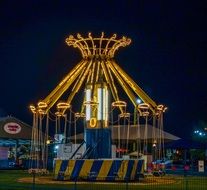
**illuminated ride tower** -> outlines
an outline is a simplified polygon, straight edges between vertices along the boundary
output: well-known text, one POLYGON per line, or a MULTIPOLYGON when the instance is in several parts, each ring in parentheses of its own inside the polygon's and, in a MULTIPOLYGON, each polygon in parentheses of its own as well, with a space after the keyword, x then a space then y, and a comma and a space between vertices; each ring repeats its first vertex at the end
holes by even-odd
MULTIPOLYGON (((102 79, 97 81, 94 86, 92 83, 88 83, 85 90, 85 103, 84 101, 85 109, 85 114, 86 126, 84 134, 84 139, 86 143, 86 149, 89 154, 88 158, 98 159, 99 158, 111 158, 111 131, 109 128, 109 92, 107 84, 102 79)), ((100 72, 98 75, 102 75, 100 72)))
MULTIPOLYGON (((30 167, 32 171, 40 172, 44 173, 47 169, 48 146, 47 146, 50 135, 51 128, 50 123, 51 117, 54 116, 55 123, 55 135, 53 135, 56 141, 62 142, 67 136, 69 130, 67 124, 74 123, 75 149, 70 157, 66 158, 57 158, 55 161, 55 179, 62 180, 81 178, 88 179, 92 173, 93 179, 110 181, 119 180, 135 180, 137 173, 143 172, 143 160, 139 160, 139 154, 147 154, 149 145, 148 134, 148 122, 149 118, 153 118, 154 131, 151 144, 156 147, 156 155, 163 156, 164 143, 163 136, 163 114, 166 109, 163 105, 157 105, 124 71, 114 60, 114 53, 121 47, 127 46, 131 43, 131 39, 124 37, 117 39, 116 34, 109 38, 105 37, 103 32, 100 37, 92 37, 90 32, 87 37, 83 37, 79 34, 75 37, 71 35, 66 39, 67 46, 72 46, 79 49, 82 55, 82 59, 66 76, 57 86, 45 99, 38 102, 37 106, 31 105, 30 108, 33 114, 33 127, 31 149, 30 159, 32 160, 30 167), (121 87, 134 107, 134 126, 136 130, 137 152, 137 159, 133 160, 130 159, 124 160, 122 156, 128 153, 128 143, 130 131, 130 113, 126 112, 127 102, 123 101, 120 92, 119 87, 121 87), (76 141, 76 122, 78 118, 83 118, 85 123, 84 132, 84 140, 79 146, 76 141), (114 131, 113 122, 109 116, 113 113, 116 108, 119 111, 118 120, 123 121, 124 125, 119 124, 114 131), (119 152, 118 157, 112 157, 112 132, 117 134, 118 142, 116 146, 116 152, 119 152), (81 104, 80 108, 73 104, 76 96, 82 88, 84 91, 84 98, 78 100, 81 104), (84 144, 85 148, 84 152, 77 160, 75 155, 84 144), (140 133, 140 120, 144 121, 144 133, 140 133), (126 133, 127 140, 124 144, 122 140, 123 133, 126 133), (123 150, 123 143, 127 152, 121 154, 119 150, 123 150), (74 116, 74 121, 70 121, 72 113, 74 116), (143 103, 137 103, 138 97, 143 103), (128 121, 127 129, 125 131, 126 125, 128 121), (63 101, 64 97, 68 97, 63 101)), ((72 146, 68 150, 73 150, 72 146)))

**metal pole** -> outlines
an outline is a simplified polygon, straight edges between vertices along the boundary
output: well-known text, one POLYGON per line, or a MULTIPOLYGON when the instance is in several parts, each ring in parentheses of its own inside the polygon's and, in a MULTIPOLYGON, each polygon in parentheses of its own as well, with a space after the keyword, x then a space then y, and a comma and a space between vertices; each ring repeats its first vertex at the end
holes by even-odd
POLYGON ((32 172, 33 176, 33 181, 32 186, 32 190, 35 190, 35 171, 32 172))
POLYGON ((75 119, 74 124, 74 133, 75 137, 74 141, 75 145, 75 151, 76 149, 76 145, 77 141, 76 137, 77 139, 76 134, 76 127, 77 117, 75 115, 75 117, 74 121, 75 119))

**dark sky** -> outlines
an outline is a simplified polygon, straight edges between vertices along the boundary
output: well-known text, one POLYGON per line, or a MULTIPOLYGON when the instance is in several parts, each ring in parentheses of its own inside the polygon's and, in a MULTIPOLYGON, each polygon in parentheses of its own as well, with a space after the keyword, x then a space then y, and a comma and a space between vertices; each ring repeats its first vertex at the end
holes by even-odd
POLYGON ((32 123, 32 116, 28 108, 31 103, 35 103, 40 99, 45 98, 71 68, 75 66, 81 58, 79 51, 66 45, 65 38, 69 35, 79 33, 85 35, 89 32, 99 36, 103 30, 109 36, 116 32, 120 38, 124 35, 132 38, 132 44, 128 47, 121 49, 115 58, 120 65, 155 102, 167 105, 169 109, 165 116, 165 130, 179 136, 188 138, 200 121, 207 123, 207 66, 207 5, 206 1, 162 1, 162 4, 157 1, 120 0, 92 1, 60 1, 56 0, 44 1, 34 1, 0 0, 0 66, 1 70, 0 79, 1 83, 0 104, 0 116, 12 115, 30 124, 32 123))

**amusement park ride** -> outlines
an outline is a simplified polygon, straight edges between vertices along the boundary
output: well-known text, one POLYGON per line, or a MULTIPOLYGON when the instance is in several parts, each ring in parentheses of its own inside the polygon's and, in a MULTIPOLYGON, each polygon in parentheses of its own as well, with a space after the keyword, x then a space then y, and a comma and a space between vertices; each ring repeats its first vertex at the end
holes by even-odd
POLYGON ((66 76, 46 98, 38 102, 36 106, 32 105, 30 107, 33 114, 33 125, 31 149, 30 160, 31 158, 30 170, 40 173, 47 172, 48 150, 48 145, 52 137, 61 150, 65 150, 66 154, 62 151, 58 150, 57 156, 54 160, 54 172, 56 180, 89 179, 110 181, 119 180, 132 180, 136 179, 137 174, 143 172, 143 156, 149 154, 149 150, 156 147, 156 158, 161 159, 164 155, 163 117, 166 107, 162 105, 158 105, 138 86, 114 60, 114 53, 121 47, 128 46, 131 42, 131 38, 123 37, 118 40, 116 34, 109 38, 105 37, 103 32, 100 37, 93 37, 90 32, 87 37, 83 37, 79 34, 75 37, 71 35, 66 39, 67 45, 79 49, 83 58, 66 76), (131 123, 136 127, 136 158, 130 158, 129 144, 131 123), (77 144, 77 123, 80 119, 84 128, 84 139, 81 143, 77 144), (112 141, 112 132, 116 123, 118 140, 115 142, 112 141), (127 105, 129 101, 134 108, 134 114, 127 113, 127 105), (152 138, 148 139, 148 130, 149 126, 153 126, 152 138), (120 90, 120 86, 126 94, 129 100, 124 100, 120 90), (51 135, 53 125, 50 124, 53 116, 55 123, 55 132, 51 135), (127 134, 125 143, 121 138, 121 131, 127 134), (141 137, 140 126, 144 124, 144 135, 141 137), (76 105, 74 102, 76 95, 81 106, 76 105), (82 100, 78 95, 82 92, 82 100), (141 102, 137 103, 137 98, 141 99, 141 102), (75 142, 70 141, 73 137, 75 142), (130 121, 133 117, 133 122, 130 121))

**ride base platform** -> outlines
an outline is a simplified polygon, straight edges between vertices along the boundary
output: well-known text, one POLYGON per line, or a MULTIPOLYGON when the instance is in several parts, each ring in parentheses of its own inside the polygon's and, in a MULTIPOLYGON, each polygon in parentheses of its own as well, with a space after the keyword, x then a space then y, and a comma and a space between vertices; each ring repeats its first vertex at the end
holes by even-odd
POLYGON ((139 177, 144 171, 144 160, 134 159, 79 159, 63 160, 57 159, 56 161, 55 159, 54 172, 54 178, 57 180, 62 181, 66 180, 79 181, 131 181, 139 179, 139 177))

